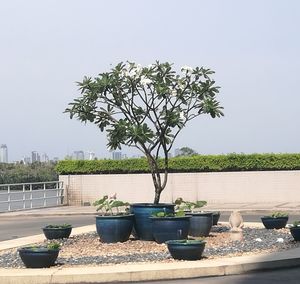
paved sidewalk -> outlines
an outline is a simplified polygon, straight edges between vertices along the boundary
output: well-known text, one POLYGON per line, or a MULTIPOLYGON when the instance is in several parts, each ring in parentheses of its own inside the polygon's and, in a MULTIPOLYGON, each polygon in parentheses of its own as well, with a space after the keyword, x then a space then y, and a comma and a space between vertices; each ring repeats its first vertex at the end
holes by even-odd
MULTIPOLYGON (((296 214, 300 214, 300 203, 280 203, 236 203, 214 204, 210 204, 202 208, 205 211, 232 211, 237 210, 248 214, 260 212, 260 213, 276 211, 284 211, 296 214)), ((97 213, 94 206, 61 206, 59 207, 52 207, 11 212, 1 212, 0 217, 32 216, 51 216, 74 215, 96 215, 97 213)))

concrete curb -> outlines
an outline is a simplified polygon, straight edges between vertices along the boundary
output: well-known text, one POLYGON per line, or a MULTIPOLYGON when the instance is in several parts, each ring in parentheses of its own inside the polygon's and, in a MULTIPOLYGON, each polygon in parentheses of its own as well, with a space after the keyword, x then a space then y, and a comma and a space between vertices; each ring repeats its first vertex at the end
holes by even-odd
MULTIPOLYGON (((54 284, 97 283, 130 282, 135 282, 155 280, 181 279, 214 276, 221 276, 239 274, 252 271, 290 267, 300 266, 300 248, 296 248, 290 250, 273 253, 262 254, 251 256, 244 256, 228 258, 222 258, 214 260, 187 261, 183 261, 172 263, 145 263, 120 265, 90 266, 70 267, 72 268, 55 267, 47 269, 0 269, 0 284, 45 284, 56 283, 54 284)), ((7 249, 42 241, 44 240, 44 235, 36 235, 34 236, 0 242, 0 250, 7 249)), ((72 235, 95 231, 95 225, 73 228, 72 235)), ((262 223, 245 223, 246 226, 262 226, 262 223)))
POLYGON ((93 267, 65 268, 35 269, 0 269, 0 284, 45 284, 54 283, 58 284, 75 283, 102 283, 125 282, 134 282, 154 280, 181 279, 214 276, 221 276, 237 274, 241 274, 247 272, 261 270, 300 266, 300 248, 283 252, 268 254, 264 254, 253 256, 246 256, 231 258, 226 258, 215 260, 189 261, 170 263, 140 264, 93 267))

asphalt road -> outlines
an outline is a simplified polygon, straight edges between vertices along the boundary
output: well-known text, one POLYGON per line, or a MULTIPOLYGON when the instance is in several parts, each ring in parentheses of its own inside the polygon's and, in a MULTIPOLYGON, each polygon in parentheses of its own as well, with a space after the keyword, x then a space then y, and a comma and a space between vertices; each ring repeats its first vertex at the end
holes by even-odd
MULTIPOLYGON (((179 280, 157 281, 138 282, 138 283, 149 284, 161 283, 162 284, 283 284, 300 284, 300 268, 292 268, 290 269, 280 269, 273 271, 262 271, 244 274, 238 275, 225 276, 217 277, 209 277, 189 279, 185 280, 181 279, 179 280)), ((133 282, 122 282, 122 284, 128 284, 133 282)), ((80 282, 76 284, 81 284, 80 282)))
MULTIPOLYGON (((58 224, 69 223, 76 227, 95 224, 95 217, 92 215, 83 215, 61 216, 48 216, 38 217, 34 216, 10 217, 1 217, 0 213, 0 241, 18 238, 42 233, 41 228, 48 224, 58 224)), ((253 222, 260 222, 261 214, 253 214, 249 215, 243 215, 244 221, 253 222)), ((221 216, 220 221, 229 221, 229 213, 222 213, 221 216)), ((290 215, 289 219, 289 223, 291 223, 295 220, 300 220, 300 215, 290 215)))

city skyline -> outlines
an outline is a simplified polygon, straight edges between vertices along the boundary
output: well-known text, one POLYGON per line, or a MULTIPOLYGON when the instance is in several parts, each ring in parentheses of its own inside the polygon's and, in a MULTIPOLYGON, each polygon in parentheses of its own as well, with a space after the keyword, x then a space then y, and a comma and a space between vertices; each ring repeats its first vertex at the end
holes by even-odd
MULTIPOLYGON (((89 6, 84 1, 30 0, 26 1, 13 0, 3 2, 0 11, 0 26, 2 39, 0 48, 1 108, 0 117, 1 143, 8 145, 9 161, 19 160, 25 155, 31 157, 31 151, 46 152, 50 159, 55 156, 62 158, 80 149, 94 152, 96 157, 109 157, 106 135, 93 125, 71 120, 64 111, 70 102, 80 95, 76 82, 87 76, 93 77, 100 73, 108 71, 119 62, 127 60, 146 65, 159 61, 173 63, 177 71, 184 65, 209 68, 216 72, 213 77, 220 88, 219 101, 224 108, 225 118, 215 119, 203 115, 190 123, 177 138, 173 149, 187 146, 201 154, 252 153, 300 153, 299 111, 300 97, 297 93, 298 85, 300 39, 296 36, 300 25, 300 1, 291 0, 287 6, 284 1, 272 0, 259 1, 255 0, 246 2, 237 0, 217 1, 188 0, 184 1, 140 1, 134 0, 114 1, 103 1, 89 0, 89 6), (99 10, 104 12, 99 18, 99 10)), ((130 156, 139 155, 139 151, 125 147, 120 150, 130 156)))

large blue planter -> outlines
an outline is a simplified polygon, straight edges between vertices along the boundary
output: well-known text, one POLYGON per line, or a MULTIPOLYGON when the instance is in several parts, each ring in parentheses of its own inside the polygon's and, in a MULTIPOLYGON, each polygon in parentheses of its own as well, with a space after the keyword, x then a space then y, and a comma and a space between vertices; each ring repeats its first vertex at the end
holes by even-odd
POLYGON ((163 211, 167 213, 174 213, 174 204, 168 204, 160 203, 162 204, 144 203, 136 203, 130 205, 130 212, 135 214, 134 215, 134 229, 136 238, 141 239, 139 240, 153 241, 154 239, 152 232, 152 223, 149 217, 154 213, 163 211))
POLYGON ((213 213, 211 212, 199 212, 195 213, 187 213, 187 216, 191 216, 190 223, 189 234, 190 236, 199 237, 204 237, 208 236, 211 230, 213 223, 213 213))
POLYGON ((290 227, 290 231, 295 241, 300 241, 300 227, 290 227))
POLYGON ((190 216, 184 216, 182 217, 150 217, 150 218, 152 222, 152 228, 153 236, 156 242, 159 243, 163 243, 169 240, 178 240, 187 239, 189 230, 190 222, 190 216))
POLYGON ((288 216, 284 217, 276 217, 276 218, 268 216, 263 216, 265 217, 261 217, 262 222, 264 225, 266 229, 280 229, 285 227, 288 221, 288 216))
POLYGON ((49 227, 45 226, 47 227, 42 228, 44 234, 46 238, 50 240, 54 239, 58 239, 69 238, 69 237, 71 233, 72 229, 71 225, 70 227, 60 228, 53 228, 49 227))
POLYGON ((105 216, 97 216, 96 219, 96 226, 97 232, 100 237, 100 240, 105 243, 109 243, 124 242, 128 240, 132 230, 133 226, 134 218, 134 214, 130 214, 128 215, 105 216))

